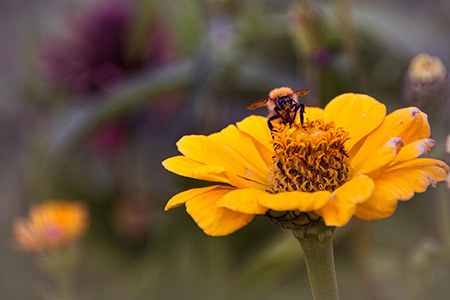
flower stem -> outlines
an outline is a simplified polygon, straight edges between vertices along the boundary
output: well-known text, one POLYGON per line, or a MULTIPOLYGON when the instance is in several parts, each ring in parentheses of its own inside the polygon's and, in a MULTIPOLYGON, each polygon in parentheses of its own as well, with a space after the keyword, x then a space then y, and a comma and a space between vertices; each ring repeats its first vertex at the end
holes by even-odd
POLYGON ((304 253, 308 276, 313 297, 314 300, 335 300, 339 299, 334 263, 332 237, 332 228, 329 228, 328 232, 323 232, 319 234, 309 234, 300 229, 294 229, 293 233, 299 242, 304 253))
POLYGON ((356 78, 360 88, 364 90, 367 89, 367 81, 364 73, 360 64, 357 46, 355 42, 355 33, 353 28, 351 10, 351 4, 349 0, 335 0, 336 10, 336 14, 338 25, 339 30, 341 35, 343 39, 343 44, 346 52, 349 58, 350 58, 351 66, 357 77, 356 78))

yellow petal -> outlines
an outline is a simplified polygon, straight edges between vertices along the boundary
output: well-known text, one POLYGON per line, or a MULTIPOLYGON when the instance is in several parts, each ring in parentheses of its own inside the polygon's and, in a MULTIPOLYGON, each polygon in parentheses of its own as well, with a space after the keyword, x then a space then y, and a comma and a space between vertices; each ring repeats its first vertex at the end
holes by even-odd
MULTIPOLYGON (((403 180, 408 182, 410 186, 414 188, 415 192, 424 192, 429 185, 436 186, 437 182, 445 181, 449 170, 448 165, 441 161, 436 159, 424 158, 418 158, 393 165, 386 170, 386 173, 392 174, 394 173, 399 175, 403 180)), ((413 196, 411 194, 411 197, 401 198, 403 200, 407 200, 413 196)))
POLYGON ((197 179, 215 182, 230 183, 229 179, 225 176, 225 168, 221 166, 208 165, 204 165, 190 159, 184 156, 176 156, 167 159, 162 162, 163 166, 168 170, 176 174, 183 176, 197 179))
POLYGON ((429 152, 435 144, 435 140, 428 138, 424 139, 421 139, 411 143, 403 147, 402 148, 397 156, 391 164, 391 165, 416 158, 429 152))
POLYGON ((324 117, 324 111, 322 108, 314 107, 306 107, 305 110, 305 120, 322 120, 324 117))
POLYGON ((362 174, 366 174, 378 169, 391 163, 395 158, 403 145, 402 139, 398 138, 393 138, 385 144, 378 148, 373 149, 372 153, 368 154, 362 161, 362 157, 357 157, 360 159, 355 159, 351 161, 352 168, 356 175, 362 174))
POLYGON ((236 190, 229 192, 218 201, 218 206, 224 207, 237 212, 248 214, 264 214, 268 209, 260 205, 257 200, 259 195, 263 195, 267 193, 267 192, 261 190, 251 189, 236 189, 236 190))
POLYGON ((266 165, 270 165, 272 162, 273 150, 272 143, 271 145, 272 140, 270 132, 266 118, 259 116, 250 116, 241 121, 236 124, 239 129, 242 132, 246 134, 251 138, 252 138, 259 153, 263 160, 265 161, 266 165))
POLYGON ((441 161, 435 159, 419 158, 396 164, 384 171, 379 177, 374 179, 375 183, 375 189, 373 194, 368 200, 357 207, 356 216, 362 219, 369 220, 384 218, 389 216, 395 211, 398 199, 403 201, 411 199, 415 193, 423 192, 427 189, 429 185, 435 186, 437 182, 445 180, 449 169, 447 165, 441 161))
POLYGON ((394 126, 390 126, 389 131, 396 128, 396 136, 400 136, 405 142, 406 145, 417 140, 430 137, 430 127, 428 121, 428 116, 419 109, 415 107, 409 107, 407 108, 400 109, 393 112, 387 116, 386 121, 388 122, 393 119, 394 126))
POLYGON ((188 213, 202 230, 208 235, 213 236, 222 236, 230 234, 240 229, 249 223, 254 218, 254 214, 245 214, 233 211, 226 208, 219 207, 216 202, 230 191, 230 189, 215 189, 205 193, 201 194, 189 200, 186 204, 186 209, 188 213))
POLYGON ((360 167, 366 162, 369 162, 368 157, 370 157, 374 150, 383 145, 393 138, 398 137, 402 139, 405 146, 417 140, 429 137, 430 131, 426 115, 416 108, 412 107, 409 108, 399 109, 388 115, 381 125, 367 137, 357 152, 358 153, 350 153, 352 158, 352 165, 360 167))
POLYGON ((391 177, 385 177, 383 178, 375 179, 375 188, 372 194, 367 201, 363 203, 358 205, 356 209, 355 216, 361 219, 368 220, 373 220, 385 218, 389 217, 393 214, 397 206, 399 194, 399 191, 395 189, 392 189, 392 186, 389 181, 390 181, 391 177))
POLYGON ((222 188, 221 186, 213 185, 215 186, 211 186, 200 188, 196 188, 185 191, 177 194, 172 197, 168 202, 165 207, 165 211, 175 208, 183 204, 189 200, 196 197, 213 190, 215 189, 222 188))
POLYGON ((231 125, 222 130, 221 132, 210 135, 208 138, 215 142, 234 154, 235 154, 244 161, 246 168, 250 170, 256 174, 253 174, 261 179, 265 180, 269 171, 269 165, 261 158, 260 154, 255 146, 254 141, 248 137, 245 133, 241 132, 237 127, 231 125))
POLYGON ((266 193, 258 197, 259 204, 263 206, 271 209, 276 211, 297 210, 305 212, 316 210, 323 206, 328 200, 331 194, 330 192, 324 191, 320 191, 311 193, 296 191, 291 192, 281 192, 276 194, 272 194, 266 193))
POLYGON ((349 151, 352 147, 381 124, 386 115, 386 107, 375 99, 367 95, 347 93, 336 97, 325 107, 324 118, 326 123, 334 121, 337 127, 341 127, 349 133, 350 139, 346 142, 346 146, 349 151))
POLYGON ((342 226, 348 223, 348 222, 355 213, 357 205, 367 200, 371 195, 375 186, 373 181, 369 176, 361 175, 351 179, 335 191, 333 193, 330 200, 319 210, 317 212, 324 220, 326 225, 331 226, 342 226))
POLYGON ((225 168, 226 177, 230 180, 230 184, 234 186, 241 187, 264 188, 268 172, 268 167, 259 155, 259 153, 252 144, 252 140, 243 133, 239 132, 234 126, 231 125, 220 132, 207 137, 202 135, 195 135, 185 136, 178 141, 177 144, 179 151, 187 157, 193 160, 206 165, 221 166, 225 168))
POLYGON ((242 131, 249 135, 268 149, 272 151, 271 143, 272 139, 268 125, 268 121, 267 118, 260 116, 249 116, 241 121, 236 123, 237 127, 242 131))

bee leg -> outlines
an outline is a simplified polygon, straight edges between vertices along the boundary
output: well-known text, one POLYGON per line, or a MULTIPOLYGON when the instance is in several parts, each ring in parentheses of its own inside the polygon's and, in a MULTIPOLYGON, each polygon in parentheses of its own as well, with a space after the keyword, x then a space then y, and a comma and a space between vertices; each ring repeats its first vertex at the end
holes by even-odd
POLYGON ((305 108, 304 104, 301 104, 300 102, 299 107, 300 121, 303 128, 304 126, 304 118, 305 108))
POLYGON ((275 116, 270 116, 272 117, 268 118, 268 126, 271 132, 272 130, 273 132, 274 126, 274 124, 273 126, 272 121, 277 119, 280 118, 278 115, 273 115, 275 116))

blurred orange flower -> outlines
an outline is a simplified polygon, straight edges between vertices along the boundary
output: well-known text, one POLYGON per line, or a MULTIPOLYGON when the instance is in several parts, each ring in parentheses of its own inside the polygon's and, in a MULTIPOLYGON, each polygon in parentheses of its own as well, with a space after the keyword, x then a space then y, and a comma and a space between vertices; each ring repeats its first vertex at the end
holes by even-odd
POLYGON ((281 221, 283 227, 307 226, 310 222, 322 219, 327 226, 344 226, 354 216, 366 220, 386 218, 395 211, 398 201, 409 200, 416 193, 425 191, 429 185, 434 186, 437 182, 446 180, 449 167, 442 161, 430 158, 417 158, 429 151, 435 143, 430 137, 430 129, 426 114, 414 107, 399 109, 386 116, 386 106, 366 95, 348 93, 341 95, 332 100, 325 108, 306 108, 304 125, 298 119, 292 124, 281 124, 271 132, 268 127, 266 117, 251 116, 214 134, 185 136, 178 141, 177 146, 182 155, 169 158, 163 162, 165 168, 179 175, 219 183, 211 186, 184 191, 171 198, 166 206, 166 210, 185 204, 187 211, 206 234, 216 236, 229 234, 245 226, 258 214, 265 214, 275 222, 281 221))
POLYGON ((73 243, 77 241, 86 231, 88 224, 88 211, 86 205, 81 202, 73 202, 61 200, 62 201, 50 201, 45 203, 34 205, 31 209, 28 218, 24 218, 16 219, 13 224, 14 237, 17 245, 21 250, 33 252, 37 252, 49 250, 55 250, 73 243))

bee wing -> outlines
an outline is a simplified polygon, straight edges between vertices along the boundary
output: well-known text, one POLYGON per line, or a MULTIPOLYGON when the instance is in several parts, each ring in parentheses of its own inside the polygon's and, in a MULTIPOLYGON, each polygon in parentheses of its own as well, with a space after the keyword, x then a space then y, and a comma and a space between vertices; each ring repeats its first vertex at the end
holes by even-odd
POLYGON ((308 89, 303 89, 301 90, 295 91, 294 94, 299 97, 307 94, 308 93, 308 89))
POLYGON ((252 110, 262 107, 266 106, 267 103, 269 99, 270 98, 266 98, 266 99, 261 100, 251 104, 246 107, 251 110, 252 110))

